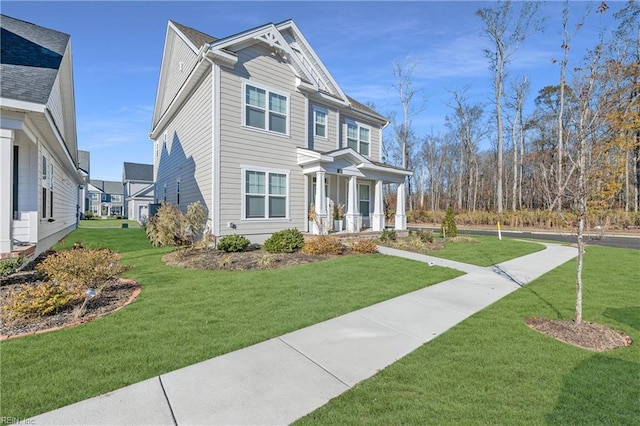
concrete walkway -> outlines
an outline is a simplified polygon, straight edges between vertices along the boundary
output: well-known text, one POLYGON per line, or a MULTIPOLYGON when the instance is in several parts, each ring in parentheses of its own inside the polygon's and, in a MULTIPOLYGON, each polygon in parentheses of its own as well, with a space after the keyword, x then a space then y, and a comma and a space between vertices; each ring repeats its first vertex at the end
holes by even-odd
POLYGON ((242 349, 31 418, 28 424, 71 425, 125 424, 130 425, 179 425, 288 424, 305 415, 396 361, 470 316, 534 279, 578 255, 575 248, 546 243, 545 250, 487 268, 381 247, 380 253, 405 257, 434 265, 450 267, 468 272, 462 276, 242 349))

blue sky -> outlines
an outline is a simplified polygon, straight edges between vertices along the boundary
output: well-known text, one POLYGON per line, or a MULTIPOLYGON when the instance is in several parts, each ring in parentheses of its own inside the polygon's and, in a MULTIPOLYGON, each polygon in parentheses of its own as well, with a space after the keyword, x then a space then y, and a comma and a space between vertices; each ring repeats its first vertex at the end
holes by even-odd
MULTIPOLYGON (((454 1, 372 2, 254 2, 87 1, 57 2, 1 1, 0 11, 7 15, 70 34, 72 38, 77 124, 79 149, 91 151, 91 179, 120 180, 124 161, 152 164, 153 148, 148 138, 167 24, 170 19, 217 37, 224 37, 266 23, 293 19, 340 86, 346 93, 362 102, 374 102, 379 112, 386 115, 400 110, 398 96, 393 88, 392 62, 408 57, 415 58, 414 85, 426 99, 426 109, 412 121, 418 136, 444 129, 445 116, 450 113, 448 90, 459 90, 468 84, 470 101, 485 103, 488 111, 492 95, 491 74, 483 51, 488 42, 482 33, 482 23, 473 12, 491 3, 454 1)), ((561 1, 544 3, 541 13, 546 19, 547 30, 526 40, 509 68, 512 77, 527 74, 532 84, 531 101, 541 87, 559 82, 559 67, 551 61, 561 57, 561 1)), ((623 6, 624 2, 609 2, 610 10, 604 15, 592 14, 572 42, 571 58, 577 62, 596 41, 601 30, 613 30, 617 24, 611 15, 623 6)), ((589 3, 572 1, 570 22, 576 24, 589 3)))

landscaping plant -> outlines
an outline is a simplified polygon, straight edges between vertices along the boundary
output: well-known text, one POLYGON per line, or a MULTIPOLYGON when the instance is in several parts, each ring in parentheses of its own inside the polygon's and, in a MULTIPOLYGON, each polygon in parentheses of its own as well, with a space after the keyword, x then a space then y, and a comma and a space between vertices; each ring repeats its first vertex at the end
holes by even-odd
POLYGON ((338 238, 326 235, 318 235, 312 237, 306 241, 302 250, 305 254, 342 254, 344 251, 344 247, 338 238))
POLYGON ((264 242, 263 249, 268 252, 275 253, 290 253, 300 250, 304 245, 304 237, 302 233, 296 229, 288 229, 276 232, 264 242))
POLYGON ((441 232, 444 238, 453 238, 457 236, 457 228, 455 220, 455 216, 452 208, 448 206, 446 214, 441 226, 441 232))
POLYGON ((245 251, 247 247, 250 243, 250 240, 243 236, 236 234, 225 236, 218 240, 217 247, 220 250, 227 252, 241 252, 245 251))

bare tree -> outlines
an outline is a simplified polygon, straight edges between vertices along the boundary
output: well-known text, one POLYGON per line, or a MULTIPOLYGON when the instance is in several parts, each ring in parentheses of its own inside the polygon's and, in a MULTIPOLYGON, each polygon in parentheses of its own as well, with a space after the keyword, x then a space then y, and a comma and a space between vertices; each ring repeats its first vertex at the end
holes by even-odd
POLYGON ((497 4, 494 8, 490 7, 478 9, 476 14, 485 24, 484 32, 491 42, 493 48, 485 50, 485 55, 489 60, 490 68, 493 72, 493 83, 495 95, 497 143, 497 179, 496 194, 497 210, 500 214, 503 209, 503 133, 502 110, 502 99, 507 66, 513 55, 531 32, 543 31, 543 20, 536 16, 539 9, 540 3, 536 2, 523 2, 520 6, 519 14, 514 18, 512 10, 512 4, 510 0, 506 0, 497 4))
POLYGON ((522 207, 522 175, 524 152, 525 130, 525 126, 523 114, 524 104, 529 91, 530 85, 529 81, 525 75, 521 80, 516 82, 512 82, 511 89, 513 93, 512 99, 507 100, 507 105, 513 109, 513 117, 511 125, 512 137, 512 185, 511 210, 515 210, 522 207))
MULTIPOLYGON (((426 108, 426 101, 423 99, 416 105, 413 99, 420 90, 414 86, 413 75, 415 69, 417 65, 417 61, 412 58, 408 57, 402 60, 394 61, 393 66, 393 76, 394 80, 393 87, 397 90, 400 100, 402 111, 401 123, 394 119, 393 122, 394 135, 401 151, 402 168, 411 168, 411 156, 413 152, 413 146, 416 140, 412 125, 412 118, 421 112, 426 108)), ((410 204, 409 209, 413 208, 411 193, 411 178, 408 176, 408 191, 410 204)))

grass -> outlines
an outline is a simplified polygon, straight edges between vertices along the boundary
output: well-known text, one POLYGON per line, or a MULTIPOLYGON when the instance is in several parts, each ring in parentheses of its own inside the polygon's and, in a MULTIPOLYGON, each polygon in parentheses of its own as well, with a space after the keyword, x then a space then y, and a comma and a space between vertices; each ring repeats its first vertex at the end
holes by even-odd
POLYGON ((117 219, 93 219, 89 220, 81 220, 79 226, 83 228, 121 228, 123 224, 127 223, 129 228, 140 228, 140 224, 135 220, 117 219))
POLYGON ((468 237, 478 240, 478 243, 445 242, 445 249, 426 253, 429 255, 484 267, 494 265, 515 258, 545 249, 543 245, 533 242, 525 242, 517 239, 505 238, 501 240, 494 236, 469 235, 468 237))
POLYGON ((77 327, 0 342, 1 390, 0 416, 22 418, 32 416, 284 334, 291 331, 457 276, 459 272, 444 268, 430 268, 421 263, 377 254, 351 256, 279 270, 238 272, 189 270, 165 266, 160 257, 170 249, 153 248, 145 237, 143 229, 106 229, 80 228, 65 238, 65 248, 78 241, 87 247, 107 247, 122 254, 122 262, 135 267, 125 275, 141 283, 142 293, 132 304, 115 313, 77 327))
POLYGON ((575 261, 570 261, 466 320, 376 375, 302 419, 298 424, 460 424, 464 425, 491 424, 638 424, 640 417, 640 287, 638 279, 638 251, 590 246, 586 252, 584 276, 584 318, 624 332, 632 337, 635 343, 629 347, 602 353, 592 352, 562 343, 525 327, 524 320, 532 315, 558 319, 573 319, 575 300, 575 261))

